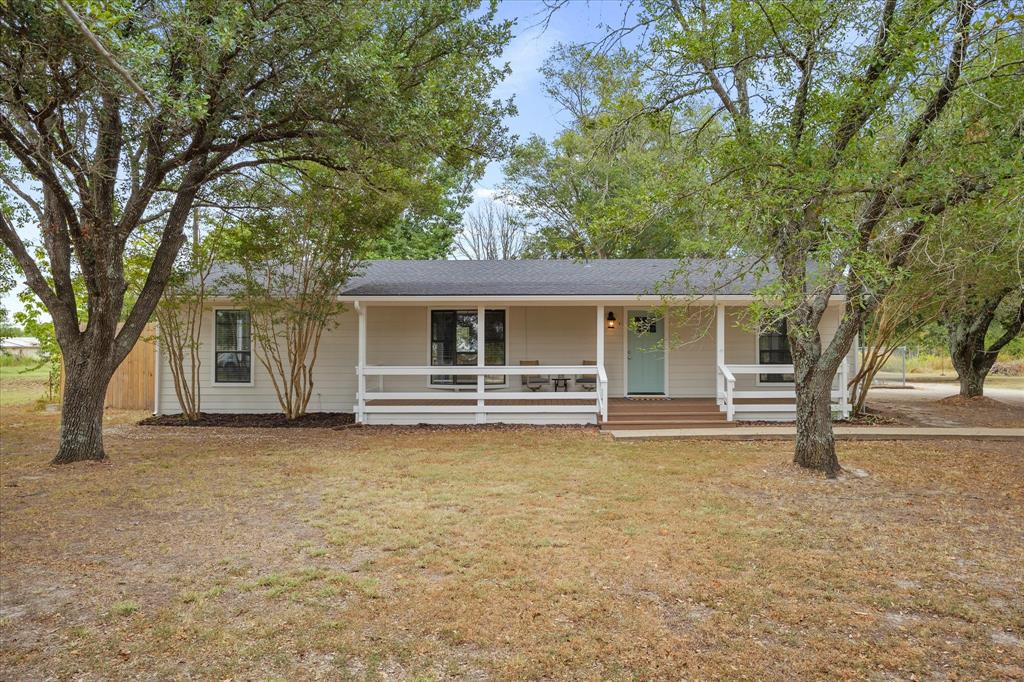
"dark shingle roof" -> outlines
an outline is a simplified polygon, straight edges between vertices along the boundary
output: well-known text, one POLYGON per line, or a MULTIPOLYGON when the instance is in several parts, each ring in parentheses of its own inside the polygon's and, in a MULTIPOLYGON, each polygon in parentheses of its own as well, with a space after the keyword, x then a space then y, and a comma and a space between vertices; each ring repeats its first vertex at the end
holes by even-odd
POLYGON ((359 297, 390 296, 565 296, 666 294, 685 295, 714 294, 751 294, 760 283, 754 276, 746 273, 741 262, 693 259, 682 264, 674 259, 610 259, 589 261, 551 260, 471 261, 467 260, 371 261, 364 264, 361 273, 352 279, 342 295, 359 297), (665 282, 677 271, 669 289, 665 282))

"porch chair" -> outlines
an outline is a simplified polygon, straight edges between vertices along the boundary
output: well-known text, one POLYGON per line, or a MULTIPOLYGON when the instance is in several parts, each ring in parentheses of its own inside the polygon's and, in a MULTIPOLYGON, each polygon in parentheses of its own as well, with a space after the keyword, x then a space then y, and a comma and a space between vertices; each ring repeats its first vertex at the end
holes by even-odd
MULTIPOLYGON (((592 390, 596 390, 597 382, 597 374, 592 375, 584 375, 578 376, 575 380, 575 385, 589 391, 592 390)), ((596 366, 596 361, 592 360, 583 360, 580 365, 589 366, 596 366)))
MULTIPOLYGON (((533 392, 540 390, 550 382, 549 378, 542 375, 521 375, 521 381, 523 386, 533 392)), ((537 360, 520 360, 520 366, 539 366, 540 362, 537 360)))

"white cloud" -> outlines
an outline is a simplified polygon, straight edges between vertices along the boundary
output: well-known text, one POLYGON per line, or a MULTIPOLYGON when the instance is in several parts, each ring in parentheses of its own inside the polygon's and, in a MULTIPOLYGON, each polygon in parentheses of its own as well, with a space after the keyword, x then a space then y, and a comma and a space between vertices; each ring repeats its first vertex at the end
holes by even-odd
POLYGON ((497 189, 482 187, 478 187, 473 190, 473 198, 474 202, 478 201, 495 200, 497 199, 497 189))
POLYGON ((546 30, 538 26, 529 27, 513 38, 501 57, 501 62, 508 62, 512 73, 496 87, 495 92, 496 97, 506 98, 520 93, 542 79, 539 70, 553 48, 561 39, 561 34, 550 27, 546 30))

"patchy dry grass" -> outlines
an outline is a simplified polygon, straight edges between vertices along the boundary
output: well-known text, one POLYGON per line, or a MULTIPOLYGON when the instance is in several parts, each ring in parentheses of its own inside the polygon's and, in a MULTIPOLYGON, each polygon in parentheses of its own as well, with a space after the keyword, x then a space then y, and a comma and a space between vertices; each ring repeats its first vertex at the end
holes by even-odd
POLYGON ((0 366, 0 410, 34 402, 43 398, 46 393, 46 381, 49 370, 45 367, 35 367, 32 362, 21 362, 0 366))
POLYGON ((112 414, 107 442, 112 462, 54 468, 45 464, 54 445, 56 415, 4 408, 2 419, 0 677, 19 680, 44 678, 433 679, 927 678, 1008 678, 1024 676, 1024 461, 1011 444, 844 444, 843 464, 870 474, 831 482, 791 469, 786 446, 775 443, 615 443, 588 429, 486 431, 194 429, 134 426, 131 414, 112 414))

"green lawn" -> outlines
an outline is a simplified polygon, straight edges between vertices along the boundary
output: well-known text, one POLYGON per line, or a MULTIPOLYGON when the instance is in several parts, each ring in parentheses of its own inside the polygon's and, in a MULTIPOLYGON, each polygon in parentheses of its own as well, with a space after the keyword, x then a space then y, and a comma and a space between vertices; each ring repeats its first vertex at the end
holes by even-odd
POLYGON ((0 669, 5 679, 371 679, 375 680, 568 679, 1003 679, 1024 677, 1024 462, 1015 443, 936 442, 841 444, 841 461, 857 474, 832 482, 793 469, 786 443, 615 442, 591 429, 257 429, 138 427, 139 413, 109 412, 106 441, 111 463, 50 467, 58 416, 44 412, 8 408, 0 419, 0 557, 0 669))
MULTIPOLYGON (((1024 390, 1024 376, 1010 376, 990 374, 986 379, 985 383, 985 387, 1014 388, 1024 390)), ((943 375, 931 373, 909 373, 907 376, 907 383, 919 382, 924 383, 958 383, 958 378, 956 374, 947 374, 943 375)))
POLYGON ((48 367, 32 368, 33 364, 27 363, 0 365, 0 407, 10 406, 34 402, 44 397, 46 393, 46 384, 48 373, 48 367))

